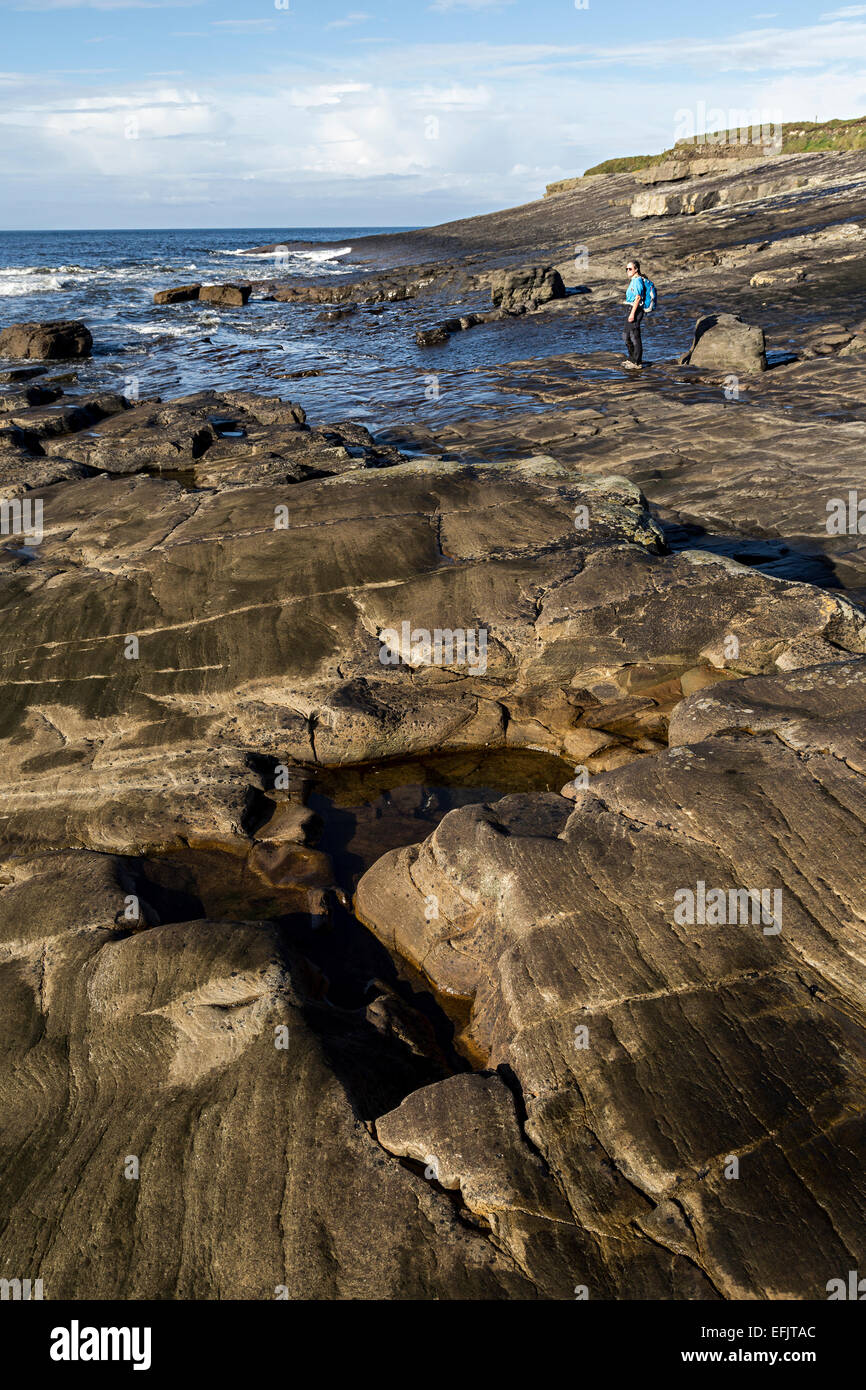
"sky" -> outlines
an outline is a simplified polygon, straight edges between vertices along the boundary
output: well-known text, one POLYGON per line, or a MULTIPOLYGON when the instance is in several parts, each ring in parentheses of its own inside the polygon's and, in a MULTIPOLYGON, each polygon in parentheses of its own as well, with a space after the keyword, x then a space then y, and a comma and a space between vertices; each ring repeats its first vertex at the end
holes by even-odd
POLYGON ((603 158, 667 149, 681 133, 738 123, 741 112, 760 122, 866 115, 866 4, 834 6, 797 0, 727 0, 723 6, 680 0, 317 0, 0 0, 0 229, 375 226, 425 225, 531 201, 552 181, 580 173, 603 158))

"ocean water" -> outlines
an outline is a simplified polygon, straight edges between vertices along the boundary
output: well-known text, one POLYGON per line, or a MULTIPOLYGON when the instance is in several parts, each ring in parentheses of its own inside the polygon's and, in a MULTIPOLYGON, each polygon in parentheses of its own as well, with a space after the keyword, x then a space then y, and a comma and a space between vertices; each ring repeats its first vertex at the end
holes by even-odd
MULTIPOLYGON (((291 282, 301 276, 339 280, 359 265, 354 245, 363 236, 404 228, 273 228, 198 230, 0 232, 0 328, 14 322, 68 318, 83 319, 94 336, 93 360, 76 365, 72 391, 115 390, 131 396, 166 398, 205 389, 247 389, 298 400, 314 423, 354 419, 374 430, 416 421, 431 427, 480 409, 532 408, 532 398, 504 387, 499 369, 505 363, 601 349, 621 352, 622 316, 560 313, 481 326, 453 337, 447 346, 424 350, 415 345, 415 332, 467 308, 466 299, 454 304, 449 290, 419 300, 365 307, 336 323, 327 322, 321 305, 280 304, 255 291, 246 307, 220 309, 199 302, 154 306, 153 292, 176 284, 264 278, 291 282), (252 248, 273 243, 285 248, 278 255, 255 253, 252 248)), ((480 291, 470 308, 489 309, 489 295, 480 291)), ((375 271, 378 262, 364 258, 364 268, 375 271)))

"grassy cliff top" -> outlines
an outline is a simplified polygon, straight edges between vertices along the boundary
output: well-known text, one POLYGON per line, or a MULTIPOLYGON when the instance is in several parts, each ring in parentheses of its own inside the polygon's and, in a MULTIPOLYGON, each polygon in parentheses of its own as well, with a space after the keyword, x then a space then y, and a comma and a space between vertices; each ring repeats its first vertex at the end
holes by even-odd
POLYGON ((781 148, 771 148, 740 139, 740 130, 729 130, 712 132, 677 142, 675 146, 657 154, 630 156, 606 160, 586 170, 587 175, 625 173, 669 161, 711 157, 747 158, 751 154, 757 156, 776 153, 789 154, 808 152, 857 150, 866 148, 866 116, 850 120, 838 119, 821 122, 794 122, 781 124, 781 148))

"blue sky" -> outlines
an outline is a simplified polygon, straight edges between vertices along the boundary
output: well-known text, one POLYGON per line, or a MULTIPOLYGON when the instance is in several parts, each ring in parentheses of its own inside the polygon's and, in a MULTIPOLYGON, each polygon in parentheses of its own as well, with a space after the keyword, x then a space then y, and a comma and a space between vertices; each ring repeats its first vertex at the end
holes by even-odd
POLYGON ((571 176, 604 157, 666 148, 690 119, 699 127, 716 113, 754 113, 766 121, 866 114, 866 5, 823 6, 796 0, 731 0, 712 6, 676 0, 587 0, 425 0, 0 0, 0 226, 6 228, 420 225, 529 201, 554 179, 571 176))

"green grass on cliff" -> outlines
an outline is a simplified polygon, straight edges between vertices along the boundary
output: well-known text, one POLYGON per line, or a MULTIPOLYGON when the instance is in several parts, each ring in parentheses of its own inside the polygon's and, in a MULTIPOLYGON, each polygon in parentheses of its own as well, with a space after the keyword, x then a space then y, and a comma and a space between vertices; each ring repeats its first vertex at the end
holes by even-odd
MULTIPOLYGON (((836 119, 823 122, 791 122, 782 125, 782 154, 829 151, 844 151, 866 149, 866 116, 852 120, 836 119)), ((694 157, 724 157, 728 153, 747 157, 750 146, 738 144, 738 131, 709 133, 700 144, 697 139, 679 142, 673 147, 659 154, 609 159, 586 170, 586 175, 627 173, 674 159, 686 159, 694 157)))

